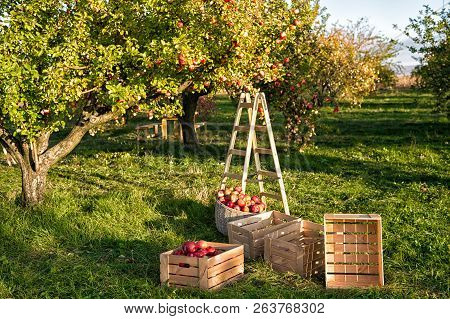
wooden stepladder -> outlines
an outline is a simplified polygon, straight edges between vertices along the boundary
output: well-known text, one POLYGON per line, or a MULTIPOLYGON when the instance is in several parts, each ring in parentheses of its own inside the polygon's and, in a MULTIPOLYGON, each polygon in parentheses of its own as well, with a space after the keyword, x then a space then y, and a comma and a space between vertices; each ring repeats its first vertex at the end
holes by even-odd
POLYGON ((259 186, 260 195, 264 203, 266 198, 270 198, 282 201, 284 208, 285 214, 289 215, 289 209, 280 165, 267 104, 264 93, 257 93, 253 102, 249 93, 242 93, 240 97, 231 137, 230 143, 225 164, 225 168, 221 185, 221 189, 224 189, 228 178, 240 180, 243 192, 245 192, 246 186, 248 182, 257 182, 259 186), (245 157, 243 171, 242 175, 230 173, 230 168, 233 155, 245 157), (280 194, 265 192, 263 178, 267 178, 277 180, 279 184, 280 194), (260 155, 265 155, 272 156, 275 168, 275 171, 269 171, 261 169, 261 164, 260 155), (235 146, 238 132, 248 132, 248 138, 246 150, 235 149, 235 146), (270 149, 258 147, 256 132, 267 132, 270 144, 270 149), (256 169, 256 179, 250 178, 248 173, 250 164, 251 155, 253 152, 256 169), (259 107, 263 108, 265 125, 256 125, 259 107), (248 110, 249 125, 240 125, 243 108, 248 110))

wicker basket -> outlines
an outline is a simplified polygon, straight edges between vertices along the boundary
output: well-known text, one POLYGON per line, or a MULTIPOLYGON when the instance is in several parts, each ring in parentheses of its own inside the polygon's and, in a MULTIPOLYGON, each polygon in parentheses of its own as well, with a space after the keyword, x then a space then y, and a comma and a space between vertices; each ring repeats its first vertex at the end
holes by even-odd
POLYGON ((222 234, 227 235, 228 231, 227 226, 228 222, 237 220, 254 215, 253 213, 239 211, 228 207, 216 200, 215 207, 215 219, 217 228, 222 234))

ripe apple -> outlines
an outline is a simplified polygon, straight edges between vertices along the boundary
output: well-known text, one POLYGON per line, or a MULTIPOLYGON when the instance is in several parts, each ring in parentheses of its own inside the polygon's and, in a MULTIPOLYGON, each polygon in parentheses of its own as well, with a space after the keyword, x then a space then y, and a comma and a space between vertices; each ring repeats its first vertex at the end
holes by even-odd
POLYGON ((206 249, 208 246, 207 242, 203 240, 198 240, 200 241, 197 241, 196 245, 197 249, 206 249))
POLYGON ((207 255, 209 256, 217 251, 216 250, 214 247, 212 247, 210 246, 206 248, 207 255))
POLYGON ((191 64, 192 65, 189 65, 188 69, 191 73, 192 72, 195 70, 195 65, 191 64))
POLYGON ((173 255, 184 255, 184 254, 183 250, 180 249, 175 251, 174 250, 173 255))
POLYGON ((239 200, 240 199, 244 199, 245 198, 245 194, 241 193, 238 195, 239 200))
POLYGON ((244 208, 243 206, 241 210, 244 212, 250 212, 250 208, 248 206, 244 206, 244 208))
POLYGON ((224 203, 228 201, 224 198, 226 197, 219 197, 218 199, 220 203, 224 203))
POLYGON ((230 208, 234 208, 235 205, 234 204, 231 200, 230 202, 228 202, 226 206, 230 208))
POLYGON ((287 37, 286 31, 285 33, 284 31, 280 33, 280 35, 279 39, 281 40, 285 40, 287 37))
POLYGON ((245 201, 242 199, 240 199, 237 201, 237 205, 240 207, 244 207, 245 205, 245 201))
POLYGON ((196 245, 195 243, 191 241, 186 241, 182 246, 183 251, 186 253, 194 253, 196 250, 196 245))
POLYGON ((201 64, 205 64, 206 63, 206 59, 204 58, 203 57, 200 61, 201 64))
POLYGON ((211 82, 209 81, 205 81, 203 84, 205 88, 209 88, 211 84, 211 82))
POLYGON ((206 254, 206 253, 203 249, 201 250, 200 250, 194 253, 195 257, 199 258, 203 258, 206 254))
POLYGON ((241 208, 238 204, 237 206, 237 202, 233 208, 234 209, 238 211, 241 211, 241 208))
POLYGON ((289 63, 290 62, 290 58, 289 57, 285 57, 287 58, 283 58, 285 59, 283 60, 285 64, 289 63))
POLYGON ((294 19, 293 24, 293 25, 298 26, 301 24, 300 20, 296 19, 294 19))
POLYGON ((260 206, 258 205, 255 205, 251 206, 251 212, 254 213, 259 213, 260 211, 260 206))
POLYGON ((237 202, 239 198, 238 195, 234 194, 232 194, 231 197, 231 202, 236 203, 237 202))
POLYGON ((185 256, 191 257, 195 257, 195 253, 189 253, 185 256))
POLYGON ((179 28, 183 28, 184 24, 183 21, 179 20, 177 23, 177 27, 179 28))
POLYGON ((183 53, 179 53, 178 56, 178 62, 180 66, 185 66, 187 63, 186 59, 183 53))
POLYGON ((231 188, 226 188, 224 192, 225 195, 231 195, 232 191, 231 188))
POLYGON ((223 190, 219 190, 217 193, 217 196, 220 197, 224 197, 225 195, 224 191, 223 190))
POLYGON ((257 196, 252 196, 251 200, 255 202, 255 204, 260 204, 261 202, 260 198, 257 196))

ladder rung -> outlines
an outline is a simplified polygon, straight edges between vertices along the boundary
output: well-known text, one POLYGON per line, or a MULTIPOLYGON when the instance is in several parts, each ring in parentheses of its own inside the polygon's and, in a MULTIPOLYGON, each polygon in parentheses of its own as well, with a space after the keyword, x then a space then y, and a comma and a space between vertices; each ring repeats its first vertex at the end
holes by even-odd
MULTIPOLYGON (((250 126, 246 125, 247 126, 235 126, 234 129, 238 131, 247 132, 250 130, 250 126)), ((255 125, 255 131, 263 131, 263 132, 267 130, 267 126, 263 125, 255 125)))
POLYGON ((233 178, 232 179, 240 180, 242 179, 242 175, 238 174, 229 173, 225 173, 224 172, 223 177, 233 178))
POLYGON ((280 195, 272 193, 263 192, 259 194, 261 195, 259 196, 264 197, 262 196, 267 197, 275 199, 282 201, 282 197, 280 195))
POLYGON ((273 155, 271 154, 273 154, 271 149, 261 148, 255 148, 255 152, 259 154, 273 155))
POLYGON ((240 107, 243 108, 248 108, 252 109, 253 107, 253 103, 242 102, 244 103, 240 103, 240 107))
MULTIPOLYGON (((242 180, 242 175, 240 174, 228 173, 224 173, 223 177, 226 177, 231 178, 237 180, 242 180)), ((257 183, 262 180, 260 180, 254 179, 254 176, 250 175, 249 174, 246 181, 249 183, 257 183)))
POLYGON ((244 132, 248 132, 250 128, 249 126, 234 126, 234 130, 244 132))
POLYGON ((246 155, 246 151, 244 150, 235 149, 231 149, 229 152, 229 153, 234 155, 241 156, 245 157, 246 155))
POLYGON ((275 179, 279 179, 279 177, 277 173, 272 171, 261 170, 257 172, 259 173, 257 174, 261 175, 271 178, 275 179))

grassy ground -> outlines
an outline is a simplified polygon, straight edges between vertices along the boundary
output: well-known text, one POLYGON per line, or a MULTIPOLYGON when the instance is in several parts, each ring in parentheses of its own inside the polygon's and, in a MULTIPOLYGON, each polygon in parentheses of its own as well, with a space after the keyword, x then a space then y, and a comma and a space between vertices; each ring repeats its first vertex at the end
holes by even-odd
POLYGON ((210 293, 200 291, 163 288, 159 287, 159 253, 172 248, 187 239, 227 240, 214 229, 213 193, 219 184, 233 116, 233 105, 224 97, 218 97, 220 112, 213 121, 227 124, 212 127, 207 136, 202 136, 204 145, 197 153, 186 153, 176 143, 162 144, 155 142, 136 152, 134 127, 144 119, 135 119, 126 127, 85 139, 75 152, 51 171, 49 180, 50 188, 45 204, 33 210, 22 209, 18 203, 20 192, 19 170, 0 162, 0 297, 9 298, 233 298, 448 298, 449 294, 449 156, 448 119, 432 113, 426 95, 405 92, 380 95, 367 99, 362 109, 344 109, 340 114, 333 114, 330 109, 324 109, 315 146, 301 154, 285 143, 280 134, 277 140, 292 214, 320 223, 324 213, 377 213, 382 215, 384 226, 384 259, 386 285, 383 289, 353 290, 324 290, 323 279, 308 281, 292 274, 281 274, 273 271, 261 261, 247 262, 245 269, 247 276, 242 280, 218 292, 210 293))

